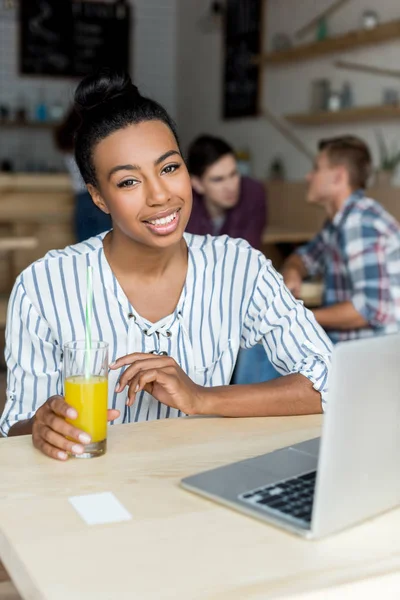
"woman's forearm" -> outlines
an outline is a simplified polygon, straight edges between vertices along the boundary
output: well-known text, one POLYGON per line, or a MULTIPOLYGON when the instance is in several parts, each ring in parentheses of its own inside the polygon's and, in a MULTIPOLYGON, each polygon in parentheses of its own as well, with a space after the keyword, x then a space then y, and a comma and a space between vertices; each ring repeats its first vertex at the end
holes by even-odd
POLYGON ((32 429, 34 416, 33 418, 17 422, 13 425, 12 425, 8 433, 8 437, 26 435, 32 434, 32 429))
POLYGON ((322 412, 320 393, 314 389, 312 383, 304 376, 300 374, 293 374, 258 384, 222 386, 211 388, 204 388, 204 395, 201 409, 201 414, 235 417, 284 416, 293 415, 317 414, 322 412))

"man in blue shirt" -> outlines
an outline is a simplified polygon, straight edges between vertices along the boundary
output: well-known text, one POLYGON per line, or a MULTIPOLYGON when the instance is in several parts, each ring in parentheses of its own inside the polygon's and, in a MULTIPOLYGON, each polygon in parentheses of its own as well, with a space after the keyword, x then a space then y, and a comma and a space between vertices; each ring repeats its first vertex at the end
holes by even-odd
POLYGON ((285 283, 295 296, 299 295, 302 279, 308 276, 322 276, 324 280, 324 290, 323 307, 314 310, 315 318, 327 332, 333 342, 342 341, 398 331, 400 324, 400 225, 379 203, 365 195, 365 190, 372 167, 369 149, 363 141, 352 135, 320 141, 318 154, 313 171, 308 176, 308 202, 323 206, 327 214, 327 220, 323 228, 314 239, 291 255, 284 264, 283 273, 285 283))

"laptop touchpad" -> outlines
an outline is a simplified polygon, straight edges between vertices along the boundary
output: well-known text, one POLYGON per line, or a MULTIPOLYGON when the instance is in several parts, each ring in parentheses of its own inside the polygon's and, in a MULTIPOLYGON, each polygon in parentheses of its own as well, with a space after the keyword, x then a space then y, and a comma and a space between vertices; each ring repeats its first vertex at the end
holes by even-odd
POLYGON ((259 469, 264 468, 270 474, 276 475, 276 480, 284 479, 295 476, 308 471, 316 470, 318 460, 316 456, 298 450, 294 447, 288 447, 269 454, 264 457, 263 464, 253 465, 259 469))

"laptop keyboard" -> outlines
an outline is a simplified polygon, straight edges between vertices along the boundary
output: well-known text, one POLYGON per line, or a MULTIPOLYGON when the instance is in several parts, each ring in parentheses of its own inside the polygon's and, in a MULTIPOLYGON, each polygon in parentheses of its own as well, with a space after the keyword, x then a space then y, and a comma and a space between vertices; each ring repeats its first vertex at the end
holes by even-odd
POLYGON ((312 471, 283 481, 240 494, 238 498, 242 501, 261 508, 283 514, 303 523, 311 524, 312 509, 316 477, 316 471, 312 471))

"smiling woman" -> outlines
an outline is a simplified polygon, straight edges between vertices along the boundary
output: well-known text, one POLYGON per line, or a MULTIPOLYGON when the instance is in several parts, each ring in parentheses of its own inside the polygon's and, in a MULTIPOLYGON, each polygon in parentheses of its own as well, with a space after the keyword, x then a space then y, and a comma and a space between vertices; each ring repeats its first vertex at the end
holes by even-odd
POLYGON ((125 126, 96 144, 90 159, 95 167, 96 183, 89 183, 88 188, 94 201, 100 209, 111 214, 114 231, 110 238, 120 237, 121 232, 125 242, 134 243, 143 251, 143 246, 171 245, 171 236, 174 232, 176 239, 181 239, 189 217, 191 208, 191 190, 189 178, 177 145, 177 142, 168 126, 161 121, 153 120, 125 126), (123 157, 129 154, 135 158, 135 162, 122 163, 123 157), (171 149, 158 155, 160 141, 163 146, 171 149))
POLYGON ((102 71, 84 79, 76 89, 75 104, 81 119, 75 142, 76 160, 94 203, 112 218, 113 230, 64 249, 50 252, 19 275, 10 300, 6 345, 8 372, 7 404, 0 421, 2 435, 32 434, 33 444, 48 456, 65 461, 69 452, 82 453, 90 438, 72 423, 77 414, 64 402, 62 345, 85 337, 84 310, 87 266, 93 267, 93 338, 107 342, 110 350, 109 397, 109 421, 120 423, 193 415, 249 416, 319 413, 326 397, 331 344, 311 313, 291 295, 269 261, 246 242, 225 236, 201 236, 185 233, 192 206, 191 184, 173 122, 158 102, 142 97, 127 75, 102 71), (261 342, 274 367, 286 377, 260 384, 241 386, 229 385, 240 347, 251 347, 261 342))

